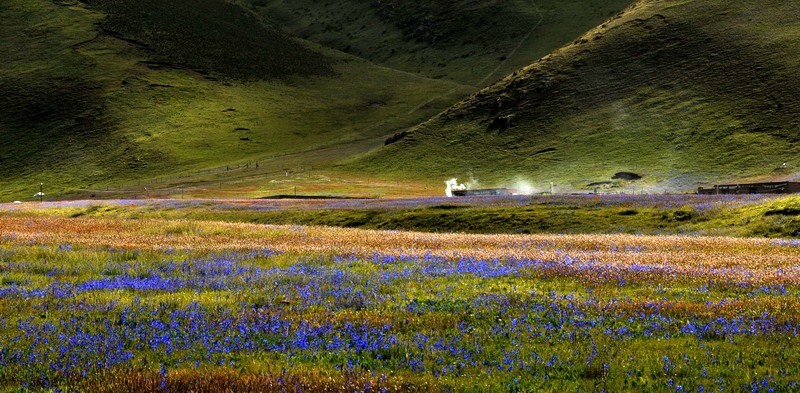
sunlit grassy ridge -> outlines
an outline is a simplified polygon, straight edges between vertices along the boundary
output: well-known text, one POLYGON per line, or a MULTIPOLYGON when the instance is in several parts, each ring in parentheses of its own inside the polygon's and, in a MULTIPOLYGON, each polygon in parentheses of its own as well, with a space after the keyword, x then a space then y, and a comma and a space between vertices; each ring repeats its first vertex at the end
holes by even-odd
POLYGON ((653 191, 667 189, 693 190, 699 185, 758 178, 781 179, 794 177, 798 167, 797 133, 800 120, 798 63, 800 56, 796 26, 800 11, 795 3, 779 1, 643 1, 593 30, 571 44, 477 94, 415 130, 409 137, 364 161, 360 168, 390 168, 402 163, 407 176, 473 176, 489 183, 504 184, 519 176, 542 184, 553 182, 563 190, 593 190, 592 183, 611 182, 616 172, 631 172, 644 176, 639 184, 653 191))
POLYGON ((101 10, 77 2, 21 1, 3 2, 0 42, 4 60, 0 67, 0 172, 3 198, 25 199, 32 196, 41 181, 48 185, 48 195, 79 189, 97 189, 101 185, 133 185, 179 174, 248 163, 279 171, 288 165, 280 156, 300 153, 312 165, 330 164, 343 157, 329 151, 317 154, 324 147, 341 146, 342 151, 366 151, 394 133, 426 119, 471 90, 454 83, 429 79, 377 66, 360 59, 289 38, 263 27, 256 16, 216 1, 170 3, 172 8, 156 14, 142 3, 93 2, 113 10, 116 16, 109 20, 101 10), (232 14, 214 13, 208 25, 201 19, 185 20, 168 28, 125 20, 126 11, 162 24, 182 9, 193 8, 187 15, 220 8, 232 14), (276 43, 275 51, 256 55, 246 43, 258 38, 260 46, 276 43), (186 51, 172 51, 175 46, 187 45, 186 51), (237 59, 253 63, 236 65, 237 59), (245 57, 228 56, 232 51, 245 57))
POLYGON ((800 384, 795 339, 800 329, 800 282, 798 242, 788 240, 666 236, 598 235, 466 235, 177 220, 48 217, 46 209, 22 218, 0 212, 0 364, 0 389, 94 391, 322 391, 546 391, 585 390, 630 391, 793 390, 800 384))

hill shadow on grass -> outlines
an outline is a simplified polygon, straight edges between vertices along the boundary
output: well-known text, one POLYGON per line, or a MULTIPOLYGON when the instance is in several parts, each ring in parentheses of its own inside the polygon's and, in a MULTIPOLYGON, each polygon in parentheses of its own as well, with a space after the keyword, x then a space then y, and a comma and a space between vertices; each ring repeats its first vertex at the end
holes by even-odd
POLYGON ((69 157, 77 154, 77 146, 89 143, 99 144, 114 127, 113 122, 104 114, 105 108, 101 87, 98 83, 90 80, 67 77, 53 79, 48 76, 29 76, 14 78, 0 78, 0 106, 3 110, 0 114, 0 127, 3 131, 4 140, 15 143, 4 143, 0 149, 0 175, 11 176, 44 170, 55 161, 67 161, 69 157))
POLYGON ((242 80, 253 80, 283 78, 294 75, 332 75, 331 60, 278 31, 267 27, 254 16, 239 6, 220 0, 174 0, 170 1, 150 0, 87 0, 88 4, 105 12, 108 16, 101 26, 108 34, 137 42, 154 50, 152 66, 161 66, 194 69, 201 72, 210 72, 224 77, 242 80))

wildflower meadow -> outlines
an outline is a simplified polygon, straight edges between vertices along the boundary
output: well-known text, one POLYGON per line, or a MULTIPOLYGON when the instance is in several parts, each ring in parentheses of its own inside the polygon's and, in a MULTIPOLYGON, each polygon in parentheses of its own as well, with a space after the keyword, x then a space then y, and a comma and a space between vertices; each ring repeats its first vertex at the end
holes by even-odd
POLYGON ((426 391, 651 391, 655 392, 800 391, 800 242, 788 239, 613 234, 535 235, 491 235, 368 230, 317 226, 269 225, 169 218, 70 217, 39 210, 23 214, 9 210, 0 214, 0 391, 176 392, 181 391, 349 391, 372 392, 426 391))

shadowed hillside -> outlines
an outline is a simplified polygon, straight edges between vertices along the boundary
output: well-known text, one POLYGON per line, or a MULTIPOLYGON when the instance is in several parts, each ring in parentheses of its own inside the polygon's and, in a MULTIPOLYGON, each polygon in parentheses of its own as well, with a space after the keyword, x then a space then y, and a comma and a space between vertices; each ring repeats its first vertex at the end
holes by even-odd
POLYGON ((330 2, 307 0, 238 0, 253 6, 254 10, 296 35, 391 67, 432 77, 451 79, 462 83, 481 85, 492 82, 565 44, 628 5, 631 0, 585 0, 564 2, 559 0, 445 0, 425 1, 403 0, 349 0, 330 2))
POLYGON ((238 79, 268 79, 293 75, 326 75, 331 73, 330 61, 321 54, 264 25, 255 17, 239 6, 217 0, 180 0, 176 1, 150 0, 131 1, 121 0, 87 0, 88 4, 106 13, 107 17, 101 25, 103 33, 137 43, 153 53, 153 65, 194 68, 204 72, 211 72, 238 79))
POLYGON ((50 196, 73 190, 96 190, 108 185, 145 187, 156 178, 167 178, 209 170, 223 171, 221 182, 227 167, 256 163, 279 173, 288 165, 282 157, 290 154, 302 156, 307 165, 325 165, 343 158, 330 153, 334 146, 353 152, 364 152, 399 130, 418 124, 470 92, 470 88, 372 65, 366 61, 286 36, 262 23, 261 17, 222 0, 125 2, 112 0, 92 0, 90 5, 77 1, 9 0, 0 5, 0 50, 0 77, 0 194, 29 199, 43 181, 50 196))
POLYGON ((403 163, 407 176, 439 177, 472 175, 489 182, 502 183, 521 177, 543 186, 552 181, 563 190, 626 187, 649 188, 654 191, 668 189, 692 189, 701 184, 750 178, 777 179, 793 178, 800 165, 797 143, 800 129, 800 43, 800 6, 792 2, 773 0, 755 2, 643 0, 567 46, 473 96, 415 130, 408 137, 359 163, 357 168, 387 168, 403 163), (643 177, 632 183, 612 178, 623 171, 643 177))

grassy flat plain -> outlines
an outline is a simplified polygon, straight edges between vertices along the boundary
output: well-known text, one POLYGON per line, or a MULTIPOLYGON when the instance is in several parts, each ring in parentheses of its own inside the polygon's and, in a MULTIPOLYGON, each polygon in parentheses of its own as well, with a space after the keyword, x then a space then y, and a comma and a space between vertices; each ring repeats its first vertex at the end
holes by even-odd
POLYGON ((398 199, 294 199, 237 199, 219 200, 197 199, 174 200, 87 201, 16 204, 4 205, 7 213, 21 216, 43 214, 65 217, 189 220, 282 225, 301 225, 427 232, 489 234, 576 234, 587 233, 610 234, 721 236, 748 237, 791 238, 800 236, 800 197, 790 196, 734 195, 726 196, 668 195, 558 195, 548 196, 471 197, 467 198, 425 197, 398 199))
MULTIPOLYGON (((661 196, 611 196, 583 198, 566 196, 543 199, 431 199, 352 201, 215 201, 143 200, 0 205, 0 384, 3 390, 138 391, 668 391, 792 391, 800 386, 797 350, 800 248, 790 237, 764 238, 731 228, 731 222, 760 220, 768 228, 795 223, 800 201, 795 198, 661 196), (744 237, 689 235, 633 235, 611 223, 571 234, 480 234, 389 231, 309 225, 278 225, 242 222, 275 219, 271 212, 308 214, 321 222, 338 214, 353 217, 373 211, 430 214, 471 209, 471 216, 538 209, 549 214, 561 207, 588 214, 627 217, 664 211, 687 226, 657 229, 678 232, 689 229, 698 216, 706 218, 706 228, 744 237)), ((641 233, 655 231, 646 218, 638 221, 641 233)))

